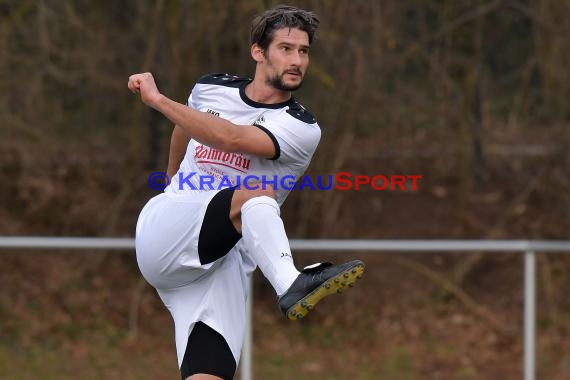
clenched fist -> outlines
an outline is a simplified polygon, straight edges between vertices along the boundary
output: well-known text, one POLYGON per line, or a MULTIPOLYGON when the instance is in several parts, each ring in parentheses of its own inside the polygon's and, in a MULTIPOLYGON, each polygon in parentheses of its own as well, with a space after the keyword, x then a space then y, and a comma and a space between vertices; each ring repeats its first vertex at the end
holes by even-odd
POLYGON ((140 93, 143 103, 151 107, 155 108, 161 96, 162 96, 157 87, 154 79, 152 73, 146 72, 148 73, 142 73, 131 75, 128 82, 128 88, 134 93, 140 93))

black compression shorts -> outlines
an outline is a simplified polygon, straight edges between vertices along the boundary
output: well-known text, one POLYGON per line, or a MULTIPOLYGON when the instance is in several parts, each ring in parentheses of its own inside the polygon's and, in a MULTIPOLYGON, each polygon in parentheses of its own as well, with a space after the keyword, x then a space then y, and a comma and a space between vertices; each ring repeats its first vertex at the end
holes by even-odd
POLYGON ((189 337, 184 357, 180 368, 182 380, 186 379, 190 376, 196 374, 208 374, 220 377, 225 380, 229 380, 233 379, 237 366, 231 350, 222 335, 217 332, 203 322, 196 322, 189 337))

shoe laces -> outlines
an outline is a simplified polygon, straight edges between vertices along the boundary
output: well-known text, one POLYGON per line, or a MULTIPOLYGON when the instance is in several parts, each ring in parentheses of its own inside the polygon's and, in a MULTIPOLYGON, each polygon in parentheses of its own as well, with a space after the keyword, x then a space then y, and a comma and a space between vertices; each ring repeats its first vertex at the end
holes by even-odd
POLYGON ((311 280, 316 280, 314 279, 322 280, 321 276, 326 268, 333 266, 333 264, 329 262, 326 262, 322 263, 318 263, 310 265, 305 267, 302 272, 308 275, 311 275, 311 280))

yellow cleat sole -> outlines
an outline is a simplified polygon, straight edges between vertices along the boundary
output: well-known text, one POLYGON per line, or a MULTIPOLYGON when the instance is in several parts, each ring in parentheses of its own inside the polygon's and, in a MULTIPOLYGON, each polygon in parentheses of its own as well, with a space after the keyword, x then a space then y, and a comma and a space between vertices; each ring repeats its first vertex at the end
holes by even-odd
POLYGON ((293 305, 286 313, 288 319, 293 320, 303 319, 315 306, 322 299, 330 295, 341 293, 348 288, 353 286, 356 281, 361 278, 364 272, 364 264, 359 264, 342 272, 336 276, 328 280, 306 296, 293 305))

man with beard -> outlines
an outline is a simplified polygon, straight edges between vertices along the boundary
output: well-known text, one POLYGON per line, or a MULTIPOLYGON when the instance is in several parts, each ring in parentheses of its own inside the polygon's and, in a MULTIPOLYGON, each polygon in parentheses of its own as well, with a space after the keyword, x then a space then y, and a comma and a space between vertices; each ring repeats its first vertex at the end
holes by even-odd
POLYGON ((136 249, 138 265, 144 277, 157 291, 174 320, 177 352, 182 379, 232 379, 235 372, 244 338, 249 277, 257 265, 276 291, 279 308, 288 319, 302 319, 320 299, 352 285, 363 273, 364 265, 359 259, 339 265, 324 263, 312 265, 299 272, 295 266, 279 210, 290 189, 280 182, 281 177, 299 178, 307 168, 320 139, 320 128, 311 114, 293 98, 291 92, 301 87, 309 62, 309 50, 319 21, 313 13, 289 6, 279 6, 262 13, 253 20, 251 31, 251 55, 256 64, 254 79, 246 79, 226 74, 213 74, 202 77, 193 88, 187 105, 177 103, 160 93, 150 73, 135 74, 129 78, 128 89, 139 94, 145 104, 159 111, 176 125, 172 134, 168 173, 172 181, 165 191, 150 200, 141 211, 136 230, 136 249), (239 178, 249 177, 257 181, 240 183, 239 178), (203 177, 209 177, 208 186, 204 186, 203 177), (219 189, 221 184, 228 184, 227 188, 219 189))

